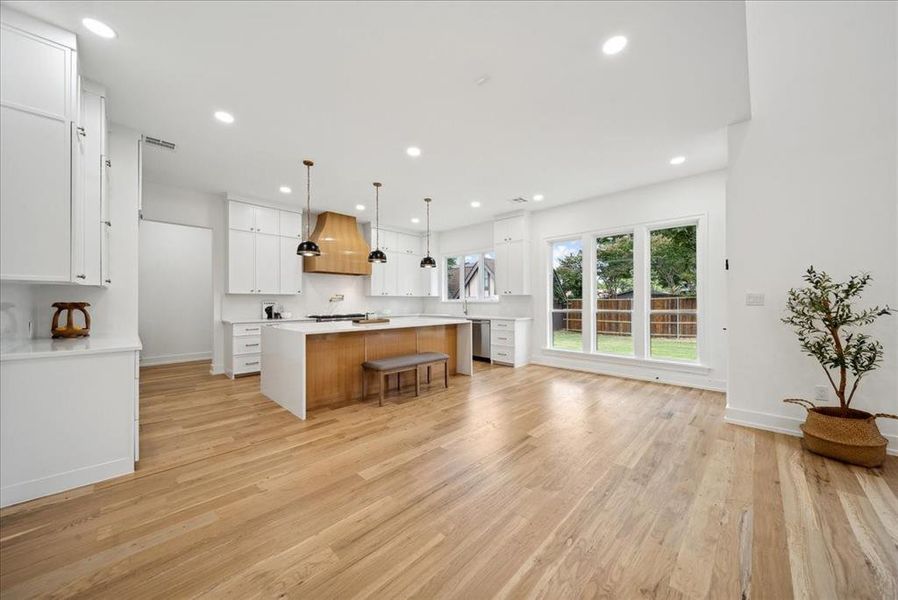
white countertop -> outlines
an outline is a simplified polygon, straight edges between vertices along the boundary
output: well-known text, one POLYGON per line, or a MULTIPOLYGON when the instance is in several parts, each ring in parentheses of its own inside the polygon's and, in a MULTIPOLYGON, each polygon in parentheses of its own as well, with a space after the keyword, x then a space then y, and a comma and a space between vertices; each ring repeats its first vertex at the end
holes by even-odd
POLYGON ((75 356, 140 350, 142 346, 139 338, 116 337, 97 335, 92 335, 87 337, 64 339, 50 339, 46 338, 32 339, 4 340, 0 345, 0 361, 35 359, 41 358, 65 356, 75 356))
POLYGON ((501 316, 497 316, 475 315, 471 314, 467 315, 454 315, 442 314, 440 315, 427 315, 427 316, 459 318, 473 320, 501 320, 524 321, 532 320, 532 317, 501 316))
POLYGON ((314 319, 310 319, 306 317, 298 317, 294 318, 270 319, 227 319, 229 318, 222 319, 222 323, 229 324, 244 324, 271 323, 275 324, 279 323, 300 322, 314 322, 314 319))
POLYGON ((309 322, 293 323, 275 326, 277 330, 293 331, 307 335, 361 331, 366 331, 449 325, 469 324, 469 320, 465 318, 445 317, 392 317, 388 323, 364 324, 355 324, 350 321, 322 322, 323 323, 309 322))

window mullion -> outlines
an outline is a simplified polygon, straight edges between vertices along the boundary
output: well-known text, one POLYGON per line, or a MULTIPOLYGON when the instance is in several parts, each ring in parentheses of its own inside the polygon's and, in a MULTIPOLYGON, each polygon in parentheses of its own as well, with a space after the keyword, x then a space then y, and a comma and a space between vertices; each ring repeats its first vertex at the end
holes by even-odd
POLYGON ((634 356, 638 358, 647 358, 650 301, 649 260, 648 230, 643 226, 634 229, 633 257, 634 263, 634 291, 632 320, 631 324, 634 347, 634 356))
POLYGON ((584 330, 583 341, 583 351, 589 353, 594 352, 596 348, 596 296, 597 292, 596 279, 596 238, 592 235, 582 238, 583 255, 583 278, 582 287, 583 291, 582 306, 582 321, 584 330))

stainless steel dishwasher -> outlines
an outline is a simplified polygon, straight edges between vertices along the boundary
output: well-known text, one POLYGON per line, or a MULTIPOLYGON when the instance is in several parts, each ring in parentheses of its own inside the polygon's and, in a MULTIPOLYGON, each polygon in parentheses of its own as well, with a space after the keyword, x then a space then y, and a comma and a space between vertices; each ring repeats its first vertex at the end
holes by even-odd
POLYGON ((486 319, 469 319, 472 323, 473 353, 473 358, 480 360, 490 361, 491 356, 490 345, 490 320, 486 319))

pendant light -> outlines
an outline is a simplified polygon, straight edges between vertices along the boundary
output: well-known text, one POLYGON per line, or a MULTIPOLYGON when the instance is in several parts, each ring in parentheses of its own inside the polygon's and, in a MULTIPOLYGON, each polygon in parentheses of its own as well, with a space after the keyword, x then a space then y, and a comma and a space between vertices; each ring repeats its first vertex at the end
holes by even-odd
POLYGON ((307 200, 306 223, 306 231, 305 240, 300 243, 297 248, 297 254, 306 257, 313 257, 320 256, 321 252, 317 244, 310 239, 310 223, 311 219, 310 200, 310 168, 314 165, 313 161, 307 159, 302 162, 306 166, 307 172, 307 200))
POLYGON ((430 254, 430 208, 431 198, 425 198, 424 201, 426 205, 426 241, 427 249, 426 256, 421 260, 420 265, 421 268, 436 268, 437 265, 435 259, 430 254))
POLYGON ((379 245, 379 188, 383 185, 379 182, 374 182, 375 192, 376 198, 375 202, 376 212, 375 239, 375 249, 370 252, 368 256, 368 262, 373 263, 387 263, 387 257, 384 252, 380 250, 379 245))

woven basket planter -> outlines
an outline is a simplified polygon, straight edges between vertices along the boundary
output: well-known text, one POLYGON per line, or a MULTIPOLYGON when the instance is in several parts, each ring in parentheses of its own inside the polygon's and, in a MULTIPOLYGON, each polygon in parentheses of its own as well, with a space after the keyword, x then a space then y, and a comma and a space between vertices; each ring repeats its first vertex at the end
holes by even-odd
POLYGON ((808 401, 790 399, 784 401, 802 405, 808 410, 805 423, 801 426, 804 436, 802 440, 803 447, 813 453, 844 462, 865 467, 877 467, 882 465, 886 457, 887 440, 881 434, 876 424, 876 417, 896 418, 892 415, 882 414, 874 415, 860 410, 850 409, 845 417, 839 407, 817 407, 808 401))

